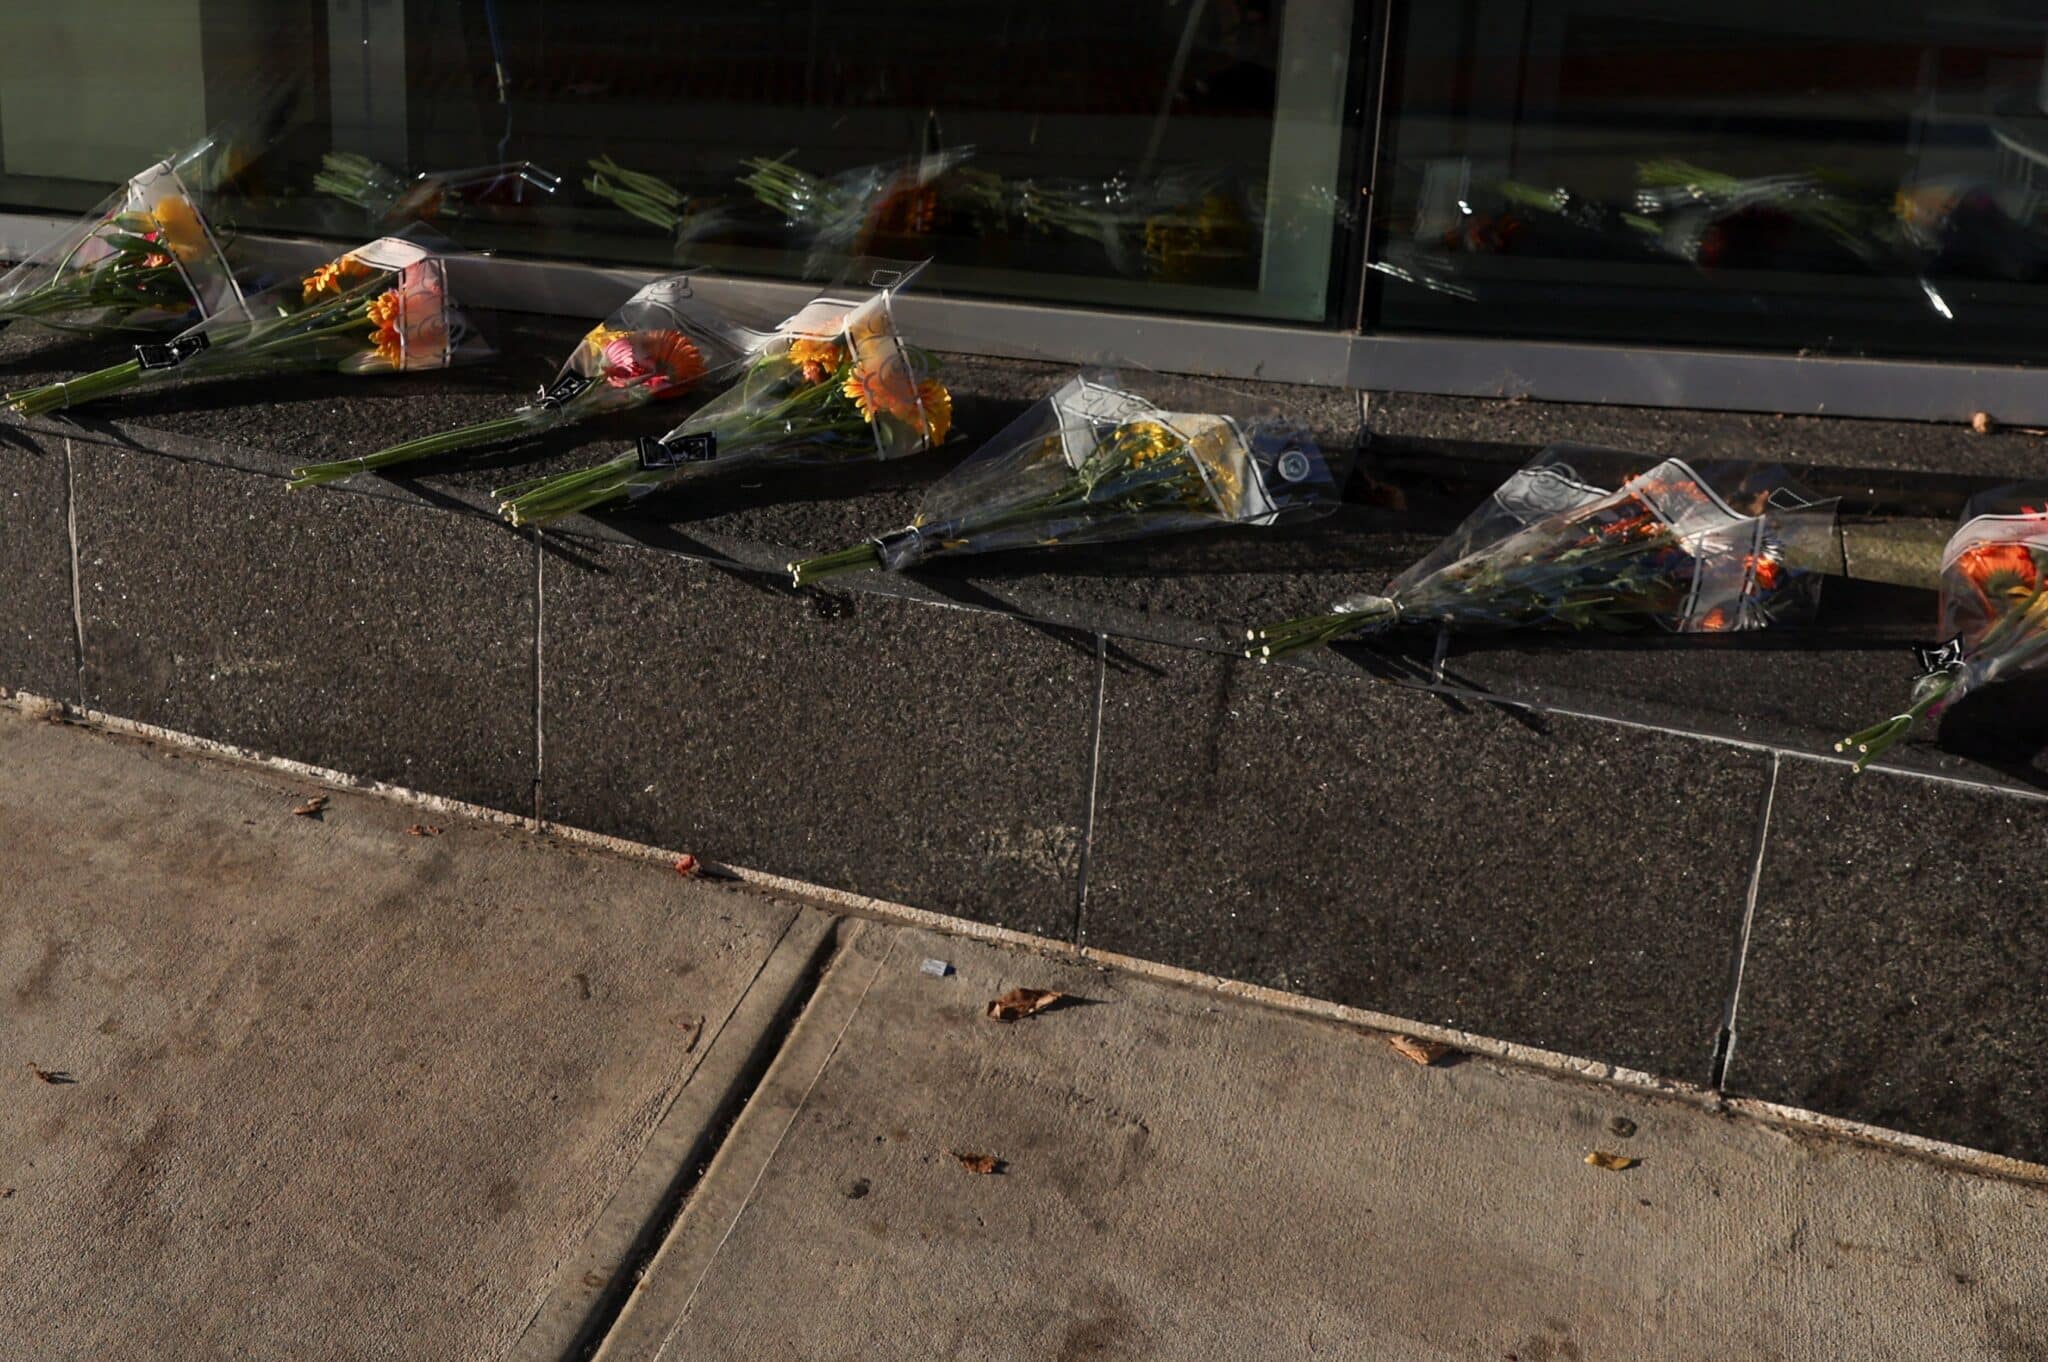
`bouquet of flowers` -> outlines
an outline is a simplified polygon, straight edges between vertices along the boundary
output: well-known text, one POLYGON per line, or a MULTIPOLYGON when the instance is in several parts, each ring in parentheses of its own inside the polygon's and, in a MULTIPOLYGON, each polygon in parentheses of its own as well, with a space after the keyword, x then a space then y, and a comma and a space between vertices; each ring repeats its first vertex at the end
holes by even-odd
POLYGON ((1854 753, 1858 771, 1909 733, 1922 717, 1945 709, 1983 685, 2035 669, 2048 653, 2048 489, 2010 489, 1974 499, 1943 553, 1940 588, 1940 630, 1950 641, 1936 649, 1921 649, 1922 670, 1905 711, 1839 741, 1835 750, 1854 753), (2043 505, 2022 504, 2028 492, 2043 505))
POLYGON ((353 153, 331 152, 322 157, 322 167, 313 180, 314 189, 361 207, 374 225, 396 228, 412 221, 430 222, 464 216, 492 197, 509 193, 515 202, 523 200, 529 190, 550 196, 559 188, 560 178, 526 160, 452 171, 423 173, 407 178, 372 159, 353 153))
POLYGON ((387 236, 333 259, 302 280, 276 286, 186 330, 166 343, 137 346, 134 359, 81 377, 10 394, 0 401, 22 415, 39 415, 173 378, 246 374, 329 367, 356 374, 435 369, 489 354, 449 292, 445 257, 411 240, 387 236))
POLYGON ((475 446, 519 438, 684 395, 711 378, 724 375, 772 339, 768 334, 750 330, 694 296, 689 275, 673 275, 644 286, 580 341, 554 381, 542 389, 536 399, 495 420, 402 442, 369 455, 296 468, 292 487, 299 488, 332 482, 362 471, 384 468, 475 446))
POLYGON ((0 277, 0 325, 22 318, 56 329, 87 333, 184 328, 195 318, 210 318, 240 303, 242 295, 221 244, 208 223, 212 185, 217 182, 227 153, 221 137, 213 136, 135 176, 69 230, 0 277))
POLYGON ((1250 631, 1247 655, 1261 660, 1410 622, 1454 627, 1540 625, 1622 630, 1653 623, 1676 632, 1719 632, 1767 628, 1809 615, 1818 601, 1821 563, 1832 540, 1834 504, 1808 501, 1773 473, 1734 471, 1712 482, 1679 460, 1664 460, 1608 489, 1584 477, 1579 468, 1618 457, 1592 450, 1554 446, 1515 474, 1436 549, 1397 577, 1384 591, 1338 602, 1329 612, 1250 631))
POLYGON ((1103 542, 1234 524, 1268 525, 1311 517, 1335 506, 1336 490, 1330 471, 1311 437, 1268 405, 1221 389, 1099 369, 1074 376, 931 488, 915 521, 903 529, 840 551, 789 565, 796 585, 863 568, 901 571, 935 555, 1036 546, 1103 542))
POLYGON ((638 451, 571 474, 529 480, 494 492, 513 524, 546 524, 568 514, 674 487, 705 474, 777 464, 900 458, 943 443, 951 426, 951 396, 935 376, 931 358, 900 340, 891 301, 900 279, 860 302, 821 297, 784 322, 743 367, 737 382, 664 437, 640 441, 638 451))

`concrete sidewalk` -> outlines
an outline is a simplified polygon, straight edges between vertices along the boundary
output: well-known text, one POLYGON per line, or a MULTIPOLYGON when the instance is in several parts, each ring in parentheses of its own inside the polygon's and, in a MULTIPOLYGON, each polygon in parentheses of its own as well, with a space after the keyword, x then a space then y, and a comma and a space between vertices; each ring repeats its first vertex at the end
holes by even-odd
POLYGON ((1477 1056, 1419 1067, 1377 1034, 1073 959, 818 908, 521 830, 338 790, 317 814, 294 814, 322 789, 294 775, 0 711, 0 1357, 38 1359, 276 1357, 470 1359, 943 1358, 1832 1359, 2048 1359, 2048 1191, 2041 1185, 1477 1056), (1063 990, 1064 1004, 1012 1025, 986 1019, 987 1000, 1016 985, 1063 990), (1585 1163, 1595 1150, 1638 1161, 1617 1172, 1585 1163))

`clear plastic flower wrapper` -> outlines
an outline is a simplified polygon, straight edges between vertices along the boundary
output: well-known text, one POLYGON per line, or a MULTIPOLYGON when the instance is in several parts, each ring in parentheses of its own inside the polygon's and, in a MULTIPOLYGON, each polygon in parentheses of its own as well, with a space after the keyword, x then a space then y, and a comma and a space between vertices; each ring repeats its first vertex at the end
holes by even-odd
POLYGON ((936 376, 933 359, 901 339, 894 317, 893 298, 915 270, 872 275, 876 287, 864 299, 837 292, 819 297, 781 324, 741 367, 736 381, 663 438, 640 440, 637 450, 579 472, 531 480, 497 490, 502 512, 516 524, 544 524, 579 511, 676 488, 701 477, 745 469, 900 458, 943 443, 951 427, 951 396, 936 376))
POLYGON ((486 202, 526 202, 556 193, 561 178, 527 160, 448 171, 426 172, 407 177, 372 159, 353 153, 331 152, 322 157, 322 169, 314 176, 314 189, 360 207, 375 227, 397 228, 414 221, 432 223, 470 215, 486 202))
POLYGON ((1408 623, 1455 629, 1538 625, 1624 630, 1649 626, 1685 633, 1717 633, 1774 627, 1808 618, 1816 606, 1825 566, 1837 561, 1833 501, 1816 502, 1800 493, 1779 470, 1759 467, 1694 468, 1676 459, 1656 462, 1610 451, 1560 445, 1545 451, 1506 481, 1440 546, 1394 579, 1384 591, 1340 600, 1329 612, 1250 631, 1247 655, 1263 660, 1408 623))
POLYGON ((1906 709, 1837 743, 1836 750, 1853 754, 1857 771, 1906 736, 1924 716, 1938 715, 1984 685, 2039 671, 2048 659, 2048 483, 1979 495, 1966 508, 1962 525, 1948 542, 1942 557, 1940 585, 1940 634, 1948 641, 1936 648, 1919 650, 1923 674, 1914 682, 1906 709))
POLYGON ((293 487, 322 485, 367 470, 386 468, 471 447, 529 437, 553 429, 675 398, 725 377, 773 340, 773 334, 749 328, 732 315, 696 296, 689 275, 674 275, 647 284, 581 339, 553 382, 542 389, 534 400, 495 420, 406 441, 364 456, 295 468, 293 487))
POLYGON ((231 168, 238 154, 226 134, 216 134, 138 174, 67 231, 0 276, 0 325, 23 319, 55 329, 90 334, 181 329, 233 309, 241 300, 240 289, 221 242, 212 226, 214 188, 231 168))
POLYGON ((22 415, 35 415, 76 406, 118 393, 193 378, 328 368, 355 375, 428 370, 483 358, 490 352, 450 294, 446 256, 418 240, 387 236, 335 258, 305 277, 266 290, 160 344, 138 345, 134 359, 93 373, 7 395, 4 403, 22 415))
POLYGON ((929 490, 913 524, 880 538, 789 565, 797 585, 864 568, 903 571, 937 555, 1104 542, 1238 524, 1269 525, 1313 517, 1335 507, 1338 492, 1329 468, 1311 435, 1270 404, 1225 389, 1131 371, 1089 370, 1072 377, 929 490))

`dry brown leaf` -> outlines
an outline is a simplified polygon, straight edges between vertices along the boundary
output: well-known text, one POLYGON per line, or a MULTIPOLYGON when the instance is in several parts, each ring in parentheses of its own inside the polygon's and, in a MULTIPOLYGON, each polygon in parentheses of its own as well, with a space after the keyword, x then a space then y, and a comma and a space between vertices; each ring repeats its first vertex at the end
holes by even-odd
POLYGON ((1636 1166, 1641 1161, 1635 1158, 1602 1151, 1595 1151, 1588 1154, 1584 1161, 1589 1165, 1609 1171, 1624 1171, 1636 1166))
POLYGON ((327 806, 329 802, 329 797, 325 795, 315 795, 291 811, 294 817, 311 817, 319 815, 327 806))
POLYGON ((1389 1037, 1389 1044, 1401 1054, 1419 1065, 1431 1066, 1452 1052, 1452 1047, 1444 1043, 1424 1040, 1403 1035, 1393 1035, 1389 1037))
POLYGON ((1010 1022, 1042 1013, 1065 997, 1064 992, 1017 987, 989 1002, 986 1011, 987 1017, 1000 1022, 1010 1022))
POLYGON ((68 1072, 44 1069, 33 1061, 27 1063, 26 1067, 35 1079, 45 1084, 56 1085, 67 1084, 74 1081, 68 1072))
POLYGON ((439 826, 421 824, 417 823, 408 827, 407 834, 414 837, 437 837, 442 834, 443 828, 439 826))
POLYGON ((1004 1161, 996 1156, 983 1154, 949 1151, 965 1170, 972 1174, 983 1176, 1000 1174, 1006 1166, 1004 1161))

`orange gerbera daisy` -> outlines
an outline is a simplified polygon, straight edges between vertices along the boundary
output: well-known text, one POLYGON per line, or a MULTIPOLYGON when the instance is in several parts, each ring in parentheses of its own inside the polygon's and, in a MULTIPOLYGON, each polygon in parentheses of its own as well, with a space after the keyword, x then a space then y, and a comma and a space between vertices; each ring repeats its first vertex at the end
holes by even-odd
POLYGON ((700 351, 682 334, 671 329, 617 335, 603 347, 604 378, 616 388, 638 387, 656 401, 684 393, 706 370, 700 351))
POLYGON ((353 280, 370 277, 375 271, 351 255, 344 255, 321 266, 302 282, 302 301, 309 304, 325 296, 338 296, 351 286, 353 280))
POLYGON ((942 444, 949 432, 952 418, 952 400, 949 391, 935 379, 926 379, 919 385, 918 394, 924 412, 927 442, 932 445, 942 444))
POLYGON ((2008 604, 2016 604, 2036 591, 2040 585, 2038 568, 2033 555, 2025 545, 2013 543, 1986 543, 1971 547, 1958 558, 1957 565, 1987 603, 1996 606, 2002 596, 2008 604))
POLYGON ((864 419, 871 423, 885 413, 914 426, 919 424, 918 386, 906 367, 896 363, 864 368, 856 367, 842 384, 842 393, 856 404, 864 419))
POLYGON ((806 382, 812 384, 821 383, 837 371, 843 360, 843 350, 835 340, 799 336, 790 342, 787 359, 802 370, 806 382))
POLYGON ((395 369, 402 367, 405 356, 405 340, 402 327, 403 307, 399 290, 394 289, 385 292, 372 301, 366 313, 373 328, 373 344, 376 355, 395 369))

